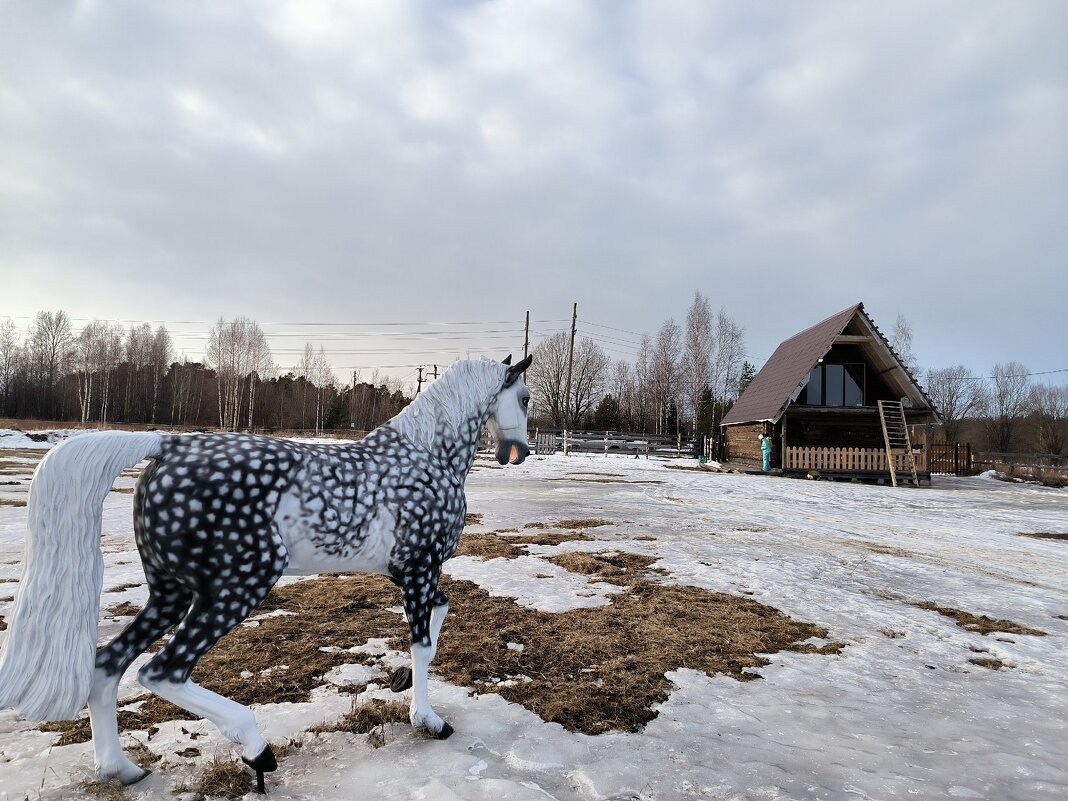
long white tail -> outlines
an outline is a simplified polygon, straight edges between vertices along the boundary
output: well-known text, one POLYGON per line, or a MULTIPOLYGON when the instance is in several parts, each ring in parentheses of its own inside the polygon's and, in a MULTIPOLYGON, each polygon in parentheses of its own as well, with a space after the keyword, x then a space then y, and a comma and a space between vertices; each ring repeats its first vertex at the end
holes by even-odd
POLYGON ((23 569, 0 657, 0 708, 14 708, 26 718, 34 721, 71 719, 84 707, 91 688, 97 643, 97 628, 104 563, 100 545, 103 501, 121 470, 158 453, 164 434, 114 431, 75 436, 51 450, 40 463, 32 479, 28 504, 28 532, 23 569))

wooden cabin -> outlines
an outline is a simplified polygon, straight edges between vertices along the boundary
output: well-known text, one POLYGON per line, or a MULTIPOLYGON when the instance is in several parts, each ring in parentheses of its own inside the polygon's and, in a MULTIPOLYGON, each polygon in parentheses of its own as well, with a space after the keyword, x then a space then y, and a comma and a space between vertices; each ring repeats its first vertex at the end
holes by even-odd
POLYGON ((931 479, 926 459, 927 444, 931 442, 931 426, 941 421, 930 399, 859 302, 782 342, 721 422, 729 460, 761 464, 760 433, 772 437, 772 466, 783 473, 917 484, 931 479))

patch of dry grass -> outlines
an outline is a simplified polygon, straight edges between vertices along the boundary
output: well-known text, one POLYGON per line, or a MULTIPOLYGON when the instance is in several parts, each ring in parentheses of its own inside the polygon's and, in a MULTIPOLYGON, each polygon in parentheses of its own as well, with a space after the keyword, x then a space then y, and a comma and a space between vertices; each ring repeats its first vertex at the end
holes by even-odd
POLYGON ((112 593, 122 592, 142 586, 143 582, 132 582, 114 586, 105 591, 107 592, 112 593))
POLYGON ((651 565, 657 561, 656 557, 625 552, 615 553, 598 553, 570 552, 546 558, 551 562, 572 572, 588 576, 594 580, 624 586, 631 583, 644 573, 648 572, 651 565))
POLYGON ((1053 540, 1068 541, 1068 533, 1060 532, 1021 532, 1020 536, 1046 540, 1053 540))
POLYGON ((110 491, 115 493, 124 494, 132 494, 136 491, 133 487, 112 487, 110 491))
POLYGON ((581 519, 564 519, 558 521, 552 526, 556 528, 572 530, 592 528, 613 525, 613 521, 603 519, 587 518, 581 519))
POLYGON ((25 500, 17 499, 0 498, 0 506, 17 507, 23 507, 27 506, 27 502, 25 500))
POLYGON ((481 525, 484 515, 480 513, 474 513, 468 512, 465 516, 465 526, 470 525, 481 525))
POLYGON ((992 670, 999 670, 1008 665, 997 658, 975 657, 977 658, 969 658, 969 663, 992 670))
POLYGON ((526 554, 525 545, 558 545, 563 542, 581 540, 590 540, 591 538, 582 533, 566 534, 548 532, 535 535, 501 536, 502 531, 480 534, 467 534, 462 536, 455 555, 460 556, 469 556, 483 559, 502 558, 517 558, 526 554))
MULTIPOLYGON (((627 588, 606 606, 554 614, 523 608, 507 598, 496 598, 471 582, 442 580, 451 604, 433 670, 447 680, 483 692, 497 693, 570 730, 596 734, 611 730, 638 731, 657 715, 651 707, 667 698, 673 688, 663 673, 680 668, 726 674, 741 681, 757 678, 746 669, 770 664, 764 654, 783 650, 813 653, 836 653, 843 647, 837 643, 819 647, 803 642, 810 637, 826 637, 826 630, 791 618, 753 600, 684 586, 668 586, 641 578, 652 557, 630 554, 594 554, 566 561, 588 575, 614 580, 627 588), (530 677, 507 686, 500 682, 516 675, 530 677)), ((286 609, 296 615, 261 619, 257 628, 238 627, 205 656, 192 676, 199 684, 243 704, 305 701, 331 667, 358 660, 348 653, 322 653, 321 646, 350 647, 376 637, 386 638, 395 649, 407 650, 408 629, 400 616, 383 610, 399 603, 399 591, 383 577, 359 576, 348 578, 324 577, 275 589, 259 611, 286 609), (280 664, 290 665, 289 670, 266 670, 280 664), (242 670, 254 674, 243 680, 242 670)), ((120 730, 152 730, 162 721, 189 718, 190 714, 154 696, 146 696, 138 711, 119 712, 120 730)), ((353 710, 344 730, 375 729, 408 713, 386 704, 353 710)), ((87 719, 41 727, 62 734, 57 745, 89 740, 87 719)), ((539 536, 552 538, 584 535, 558 533, 539 536)), ((212 773, 233 772, 219 765, 212 773)))
POLYGON ((127 616, 134 616, 140 611, 141 607, 130 602, 126 601, 109 607, 105 612, 110 616, 116 617, 127 616))
MULTIPOLYGON (((450 598, 450 613, 434 665, 437 672, 451 682, 500 695, 569 730, 597 734, 611 730, 638 731, 658 714, 650 708, 668 697, 673 686, 663 673, 680 668, 690 668, 711 674, 724 673, 740 681, 759 678, 745 669, 770 664, 761 654, 785 650, 818 651, 804 639, 827 636, 827 630, 791 618, 754 601, 692 587, 658 585, 638 579, 628 586, 628 591, 613 597, 611 605, 556 614, 522 608, 509 599, 491 597, 471 582, 449 581, 443 586, 450 598), (499 683, 511 675, 530 677, 508 686, 499 683), (509 642, 523 644, 521 652, 508 647, 509 642)), ((836 653, 842 644, 832 644, 820 652, 836 653)))
POLYGON ((77 784, 78 788, 88 795, 103 801, 129 801, 133 798, 130 791, 118 778, 105 781, 93 778, 85 780, 77 784))
POLYGON ((204 771, 197 782, 196 791, 203 796, 217 797, 228 799, 240 799, 255 789, 255 779, 241 763, 226 761, 216 758, 204 771))
POLYGON ((997 632, 1036 636, 1047 636, 1046 632, 1024 626, 1013 621, 1005 619, 996 619, 986 616, 978 616, 968 612, 954 608, 941 606, 932 602, 920 602, 912 605, 925 610, 934 611, 943 616, 952 618, 958 626, 972 632, 986 635, 997 632))
POLYGON ((354 700, 351 710, 334 723, 315 726, 308 730, 310 733, 345 732, 356 734, 369 734, 378 727, 385 725, 409 724, 409 709, 407 703, 373 700, 369 703, 357 704, 354 700))

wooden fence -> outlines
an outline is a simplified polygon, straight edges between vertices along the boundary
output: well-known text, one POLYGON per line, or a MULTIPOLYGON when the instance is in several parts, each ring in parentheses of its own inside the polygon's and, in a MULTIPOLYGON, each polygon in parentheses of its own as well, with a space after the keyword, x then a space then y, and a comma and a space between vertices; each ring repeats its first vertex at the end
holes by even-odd
MULTIPOLYGON (((787 470, 814 470, 832 472, 889 472, 885 450, 876 448, 856 448, 786 447, 783 468, 787 470)), ((905 454, 895 454, 895 469, 899 471, 909 471, 905 454)), ((917 472, 926 472, 927 468, 924 452, 915 453, 916 466, 917 472)))

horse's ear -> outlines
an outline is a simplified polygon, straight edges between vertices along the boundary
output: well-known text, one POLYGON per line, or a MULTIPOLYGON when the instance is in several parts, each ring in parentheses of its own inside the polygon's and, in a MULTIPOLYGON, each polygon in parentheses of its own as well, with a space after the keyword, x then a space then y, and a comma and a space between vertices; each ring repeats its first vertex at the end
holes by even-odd
POLYGON ((511 362, 512 356, 510 353, 503 361, 502 363, 506 365, 511 365, 511 362))
POLYGON ((517 364, 509 367, 504 386, 509 387, 525 372, 532 362, 533 356, 529 355, 517 364))

